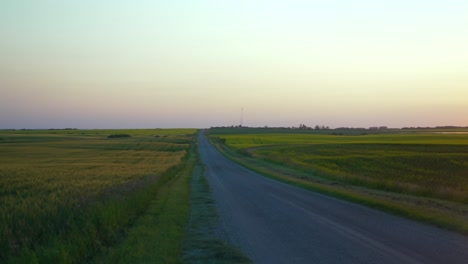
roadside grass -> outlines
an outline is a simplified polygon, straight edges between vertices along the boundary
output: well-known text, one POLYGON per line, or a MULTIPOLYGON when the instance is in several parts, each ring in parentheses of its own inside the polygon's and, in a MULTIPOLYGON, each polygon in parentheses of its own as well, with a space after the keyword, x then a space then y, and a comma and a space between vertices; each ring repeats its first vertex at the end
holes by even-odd
POLYGON ((3 139, 0 144, 0 255, 0 263, 66 263, 89 262, 93 257, 110 247, 124 234, 126 229, 146 210, 163 184, 183 169, 187 159, 187 154, 193 141, 193 130, 164 131, 160 130, 131 131, 132 138, 107 139, 107 135, 124 133, 119 130, 94 131, 66 130, 62 131, 0 131, 3 139))
POLYGON ((163 181, 154 198, 151 202, 148 209, 136 221, 130 228, 127 233, 121 240, 119 244, 106 250, 103 254, 92 260, 96 263, 180 263, 180 259, 185 232, 185 227, 189 214, 190 179, 195 163, 192 149, 190 159, 183 169, 176 175, 172 177, 168 177, 163 181))
POLYGON ((316 145, 294 146, 280 146, 251 149, 250 153, 255 157, 296 169, 314 173, 335 181, 377 189, 459 202, 468 204, 468 145, 418 144, 318 144, 316 145))
POLYGON ((174 177, 168 178, 168 182, 159 188, 154 199, 148 209, 132 226, 121 240, 119 244, 111 248, 93 260, 94 263, 251 263, 241 252, 218 238, 215 233, 218 217, 214 201, 211 196, 211 192, 207 181, 204 175, 203 166, 199 158, 195 143, 191 148, 189 161, 184 169, 174 177))
MULTIPOLYGON (((297 135, 232 135, 211 135, 211 140, 224 155, 246 167, 274 179, 303 188, 360 203, 389 212, 436 225, 448 229, 468 234, 468 207, 464 197, 453 191, 447 196, 451 201, 433 198, 434 194, 418 190, 401 188, 410 183, 417 184, 422 179, 415 177, 409 181, 402 177, 413 177, 405 173, 407 168, 417 171, 428 162, 431 169, 439 163, 448 162, 443 159, 439 161, 439 156, 448 155, 447 160, 456 162, 458 174, 453 178, 448 174, 444 174, 445 178, 438 178, 436 172, 431 175, 435 180, 429 181, 428 185, 435 184, 436 180, 449 182, 444 187, 450 186, 462 192, 466 192, 466 168, 468 164, 466 154, 461 155, 457 151, 466 153, 467 135, 374 135, 354 137, 344 136, 349 140, 339 137, 337 142, 329 135, 303 135, 312 139, 310 141, 298 143, 292 139, 297 135), (428 159, 418 157, 420 164, 415 169, 403 161, 403 165, 398 167, 406 155, 400 155, 403 150, 410 158, 418 153, 424 157, 427 145, 436 146, 437 151, 430 154, 428 159), (365 181, 372 177, 390 177, 386 175, 379 175, 387 169, 394 173, 393 185, 377 184, 365 181), (351 179, 350 172, 368 170, 367 178, 351 179), (331 168, 327 171, 313 166, 316 160, 321 166, 331 168), (251 148, 253 142, 257 148, 251 148), (346 157, 340 161, 340 155, 346 157), (392 158, 393 154, 399 158, 392 158), (360 163, 355 159, 362 159, 360 163), (446 149, 445 153, 440 149, 446 149), (401 181, 401 185, 395 184, 401 181), (431 197, 420 197, 424 195, 431 197)), ((299 135, 299 142, 305 138, 299 135)), ((446 168, 447 163, 441 167, 446 168)))
POLYGON ((183 263, 198 263, 202 264, 207 263, 251 263, 251 261, 247 258, 236 248, 230 245, 226 242, 218 238, 216 232, 218 221, 218 216, 215 202, 212 197, 208 181, 204 175, 204 168, 199 159, 193 171, 191 183, 192 188, 191 199, 191 209, 189 221, 187 226, 183 257, 182 259, 183 263))

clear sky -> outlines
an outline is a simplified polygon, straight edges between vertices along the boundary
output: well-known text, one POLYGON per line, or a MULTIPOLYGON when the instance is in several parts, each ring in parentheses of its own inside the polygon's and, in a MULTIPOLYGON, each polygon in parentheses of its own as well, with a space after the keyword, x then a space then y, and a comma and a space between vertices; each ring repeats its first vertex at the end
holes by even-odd
POLYGON ((364 127, 385 125, 391 127, 453 125, 468 126, 468 0, 282 0, 166 0, 143 1, 93 0, 0 0, 0 128, 127 128, 204 127, 239 124, 242 106, 244 110, 244 126, 297 126, 301 123, 311 126, 315 125, 364 127))

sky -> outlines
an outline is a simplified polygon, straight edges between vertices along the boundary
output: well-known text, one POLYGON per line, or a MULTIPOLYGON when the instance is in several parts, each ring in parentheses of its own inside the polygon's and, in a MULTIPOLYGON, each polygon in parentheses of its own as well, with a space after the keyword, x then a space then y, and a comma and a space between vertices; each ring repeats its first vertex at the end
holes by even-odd
POLYGON ((282 0, 159 0, 150 1, 88 0, 0 0, 0 129, 19 128, 198 128, 240 124, 243 108, 243 126, 274 126, 323 125, 333 127, 358 127, 381 126, 395 127, 452 125, 468 127, 468 0, 282 0))

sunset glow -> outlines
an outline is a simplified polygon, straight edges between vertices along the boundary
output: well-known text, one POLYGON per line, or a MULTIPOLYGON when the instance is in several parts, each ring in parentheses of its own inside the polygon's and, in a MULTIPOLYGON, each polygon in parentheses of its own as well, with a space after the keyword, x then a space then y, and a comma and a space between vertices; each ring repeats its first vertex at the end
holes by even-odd
POLYGON ((295 126, 299 124, 362 127, 386 125, 390 127, 447 125, 468 126, 468 2, 460 0, 434 1, 372 0, 335 1, 245 1, 48 1, 9 0, 0 2, 0 129, 15 128, 105 128, 204 127, 239 124, 241 108, 244 107, 244 126, 295 126))

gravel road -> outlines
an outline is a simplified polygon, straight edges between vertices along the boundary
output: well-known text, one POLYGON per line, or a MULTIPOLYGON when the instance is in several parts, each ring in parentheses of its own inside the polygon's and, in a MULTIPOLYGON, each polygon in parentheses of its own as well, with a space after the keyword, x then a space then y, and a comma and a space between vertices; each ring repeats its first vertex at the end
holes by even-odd
POLYGON ((407 263, 468 263, 468 237, 402 218, 356 204, 308 191, 275 181, 257 174, 227 159, 210 144, 200 132, 199 144, 201 156, 206 168, 205 172, 213 192, 220 218, 219 233, 229 242, 237 246, 255 263, 407 263))

